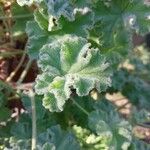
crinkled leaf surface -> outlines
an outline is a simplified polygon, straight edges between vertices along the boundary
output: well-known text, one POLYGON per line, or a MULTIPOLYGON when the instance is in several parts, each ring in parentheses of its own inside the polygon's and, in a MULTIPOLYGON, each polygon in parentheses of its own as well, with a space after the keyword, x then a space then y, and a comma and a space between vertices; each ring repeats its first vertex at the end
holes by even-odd
POLYGON ((71 4, 69 0, 47 0, 48 12, 50 16, 51 14, 54 18, 59 19, 62 15, 68 19, 70 20, 74 20, 73 7, 72 8, 71 4))
POLYGON ((47 143, 49 142, 45 143, 42 147, 42 150, 55 150, 55 146, 51 143, 47 143))
POLYGON ((12 135, 19 139, 19 138, 22 139, 27 139, 31 137, 32 130, 31 125, 32 127, 31 118, 26 114, 22 114, 18 123, 16 121, 13 125, 12 123, 11 130, 11 135, 12 135))
POLYGON ((116 64, 123 59, 124 59, 124 57, 128 55, 128 51, 130 51, 133 46, 132 45, 132 32, 137 32, 141 34, 144 34, 149 31, 149 27, 150 21, 147 16, 150 15, 149 8, 150 7, 144 4, 144 0, 114 0, 108 1, 98 0, 96 1, 91 1, 91 6, 95 16, 95 20, 94 18, 95 23, 90 33, 89 39, 93 41, 98 45, 102 47, 103 51, 107 53, 106 54, 110 60, 111 62, 116 64))
POLYGON ((28 5, 29 6, 33 4, 35 1, 35 3, 39 3, 43 1, 44 0, 17 0, 17 3, 21 6, 28 5))
POLYGON ((132 116, 133 114, 133 117, 134 121, 138 124, 143 124, 144 126, 144 123, 149 123, 150 121, 150 111, 149 111, 145 109, 141 109, 143 110, 138 111, 140 110, 134 110, 132 116))
MULTIPOLYGON (((120 37, 122 33, 127 33, 127 31, 133 29, 138 31, 138 30, 143 33, 147 32, 149 28, 150 20, 148 19, 148 15, 150 15, 149 8, 148 6, 144 4, 144 0, 138 1, 140 0, 125 0, 127 1, 121 0, 111 0, 106 6, 106 3, 100 0, 97 1, 92 3, 93 10, 95 14, 95 22, 101 21, 102 23, 102 28, 100 28, 103 33, 104 31, 103 37, 107 39, 106 41, 108 46, 108 44, 109 42, 113 42, 116 38, 119 39, 118 37, 120 37), (121 30, 122 30, 122 32, 118 32, 121 30)), ((128 39, 128 38, 127 34, 124 34, 124 39, 128 39)))
MULTIPOLYGON (((76 21, 76 20, 78 16, 80 20, 80 16, 78 14, 80 11, 80 15, 85 16, 87 16, 87 14, 90 18, 89 22, 93 22, 93 14, 90 9, 86 5, 82 6, 83 5, 78 2, 74 2, 70 0, 47 0, 46 4, 47 8, 48 15, 49 25, 48 30, 50 31, 57 30, 63 27, 66 27, 66 24, 64 24, 64 20, 66 22, 72 22, 76 21), (92 13, 92 17, 91 15, 92 13)), ((89 23, 87 23, 86 25, 87 27, 89 23)), ((84 18, 82 18, 82 19, 84 22, 84 18)), ((85 1, 84 4, 87 4, 85 1)))
POLYGON ((93 14, 91 12, 87 12, 83 14, 81 13, 83 12, 78 11, 75 16, 76 19, 75 20, 70 22, 66 18, 62 17, 59 20, 58 25, 59 27, 56 26, 57 30, 49 32, 47 31, 49 27, 48 28, 47 19, 39 12, 35 12, 34 16, 36 22, 32 21, 28 22, 26 27, 26 31, 29 37, 26 49, 28 50, 28 53, 31 59, 37 59, 38 57, 39 51, 42 47, 44 45, 48 43, 58 42, 56 41, 62 39, 68 34, 73 34, 79 36, 86 37, 87 35, 87 30, 91 27, 92 23, 93 14))
POLYGON ((147 143, 140 140, 136 139, 133 140, 133 146, 132 144, 131 150, 149 150, 150 149, 150 145, 149 144, 145 144, 147 143))
POLYGON ((32 21, 31 21, 27 23, 26 27, 26 31, 28 35, 28 42, 26 48, 28 51, 28 53, 31 59, 34 59, 38 57, 38 54, 41 47, 47 42, 48 36, 46 32, 43 31, 45 30, 41 30, 41 29, 36 22, 32 21))
MULTIPOLYGON (((30 38, 30 33, 29 35, 29 44, 32 49, 29 49, 29 55, 33 58, 37 58, 39 50, 43 45, 40 41, 45 41, 45 43, 50 42, 57 36, 57 40, 61 36, 68 34, 73 34, 88 38, 90 41, 95 42, 97 46, 102 48, 107 55, 111 62, 116 64, 126 56, 127 56, 128 52, 127 50, 130 50, 132 46, 131 31, 135 31, 142 33, 146 33, 149 29, 149 22, 148 17, 149 11, 149 7, 144 4, 143 0, 140 1, 136 0, 131 1, 131 0, 122 1, 117 0, 107 1, 106 5, 106 2, 101 0, 80 2, 81 1, 51 0, 47 0, 44 5, 40 5, 41 9, 38 10, 35 14, 35 21, 37 21, 39 25, 42 29, 50 31, 49 34, 47 31, 48 37, 43 39, 39 38, 38 40, 39 35, 34 35, 30 38), (33 36, 36 36, 36 41, 30 41, 33 36), (32 50, 37 52, 37 55, 32 56, 32 50), (34 43, 38 44, 34 50, 33 47, 34 43), (48 39, 51 35, 50 41, 48 39), (44 10, 44 14, 43 11, 40 10, 44 10)), ((35 28, 30 26, 30 30, 35 28)), ((27 33, 30 32, 27 27, 27 33)))
POLYGON ((37 77, 36 82, 35 89, 38 94, 44 94, 43 105, 51 111, 62 111, 66 100, 69 99, 72 91, 72 89, 76 89, 76 93, 80 96, 88 95, 91 90, 95 88, 100 92, 105 90, 110 84, 110 72, 108 68, 108 64, 105 59, 100 53, 99 49, 90 48, 90 44, 84 39, 73 36, 66 36, 62 43, 52 44, 48 44, 43 47, 40 52, 40 55, 38 63, 43 73, 37 77))
POLYGON ((13 150, 17 150, 24 149, 24 150, 31 149, 31 144, 30 146, 31 140, 29 139, 24 139, 12 137, 11 136, 8 142, 9 142, 9 147, 6 143, 7 146, 3 149, 8 150, 9 149, 13 150))
MULTIPOLYGON (((45 110, 43 106, 42 107, 42 102, 41 101, 42 97, 38 95, 35 95, 35 99, 34 97, 35 101, 36 114, 36 118, 38 122, 40 119, 40 122, 42 118, 43 119, 45 114, 45 110)), ((32 112, 31 100, 30 97, 24 94, 22 96, 22 102, 24 107, 29 115, 30 118, 32 116, 30 115, 32 112)))
POLYGON ((103 101, 99 102, 98 106, 96 106, 96 110, 90 113, 89 118, 89 127, 95 132, 99 135, 102 135, 108 139, 108 144, 111 149, 113 149, 120 150, 120 149, 124 150, 128 150, 129 147, 131 143, 132 138, 131 133, 131 125, 126 121, 120 118, 118 114, 114 109, 114 107, 108 102, 104 102, 107 100, 101 100, 103 101))
POLYGON ((36 10, 34 13, 34 20, 38 23, 39 27, 43 30, 47 30, 49 25, 48 18, 47 17, 47 13, 45 9, 41 9, 43 10, 36 10))
POLYGON ((47 130, 46 132, 42 133, 38 136, 38 141, 42 144, 46 142, 47 142, 51 143, 48 145, 52 147, 51 148, 58 150, 80 150, 79 144, 77 142, 74 136, 69 132, 64 131, 59 127, 61 126, 58 125, 54 126, 48 129, 47 130))
POLYGON ((138 104, 138 105, 149 109, 149 105, 150 89, 150 85, 145 82, 145 81, 140 78, 135 74, 136 75, 129 74, 131 73, 127 70, 122 68, 123 69, 120 69, 116 72, 114 74, 112 80, 112 87, 115 89, 119 89, 122 93, 124 96, 128 97, 130 101, 134 104, 138 104))

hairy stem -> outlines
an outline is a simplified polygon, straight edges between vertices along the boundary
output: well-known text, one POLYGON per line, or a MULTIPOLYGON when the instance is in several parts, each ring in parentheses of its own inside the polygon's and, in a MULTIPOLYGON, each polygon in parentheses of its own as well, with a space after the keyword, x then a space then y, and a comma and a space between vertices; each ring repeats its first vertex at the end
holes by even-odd
POLYGON ((26 14, 24 15, 15 15, 11 17, 9 16, 0 16, 0 20, 12 18, 14 19, 18 19, 22 18, 20 19, 25 18, 29 18, 33 16, 32 14, 26 14))
POLYGON ((37 134, 36 125, 36 114, 35 99, 35 95, 32 89, 30 91, 31 104, 32 108, 32 141, 31 150, 36 150, 36 138, 37 134))
POLYGON ((22 83, 27 74, 30 67, 32 63, 32 60, 29 60, 29 61, 26 66, 26 67, 22 73, 18 81, 17 82, 18 85, 22 83))
POLYGON ((16 51, 12 52, 6 52, 8 51, 4 52, 0 52, 0 59, 6 58, 10 58, 16 56, 14 55, 19 55, 23 54, 23 51, 18 51, 14 52, 16 51))
POLYGON ((18 71, 22 65, 25 59, 26 53, 24 51, 24 53, 20 61, 20 62, 16 68, 10 75, 6 80, 6 82, 10 82, 15 75, 18 71))

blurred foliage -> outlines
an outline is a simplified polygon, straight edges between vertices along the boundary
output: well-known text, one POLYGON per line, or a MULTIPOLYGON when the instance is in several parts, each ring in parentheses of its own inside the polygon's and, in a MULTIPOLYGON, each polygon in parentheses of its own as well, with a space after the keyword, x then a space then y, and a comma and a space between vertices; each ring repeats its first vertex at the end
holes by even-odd
MULTIPOLYGON (((143 0, 87 0, 83 1, 77 0, 17 0, 18 4, 14 1, 0 0, 0 41, 4 41, 3 37, 7 32, 11 33, 12 40, 23 40, 25 45, 27 36, 29 37, 25 48, 31 60, 37 60, 40 74, 36 79, 35 88, 36 93, 34 97, 36 116, 36 120, 32 119, 33 106, 31 96, 28 92, 14 89, 10 84, 0 80, 0 149, 9 150, 27 150, 31 149, 32 133, 32 124, 35 120, 37 129, 37 149, 50 150, 68 150, 72 149, 77 150, 138 150, 150 150, 149 144, 140 140, 132 133, 133 129, 136 125, 140 125, 149 128, 150 120, 150 53, 145 44, 135 47, 133 46, 132 39, 133 33, 144 35, 148 32, 150 23, 149 18, 150 13, 149 6, 145 4, 143 0), (128 102, 132 104, 132 111, 130 115, 125 117, 118 113, 118 107, 105 98, 106 94, 111 94, 119 92, 128 99, 128 102), (14 99, 22 105, 16 108, 14 107, 10 108, 9 105, 14 99), (8 14, 6 5, 8 3, 11 11, 8 14), (10 20, 11 28, 8 27, 10 20)), ((0 52, 0 58, 8 58, 17 55, 12 52, 0 52)))

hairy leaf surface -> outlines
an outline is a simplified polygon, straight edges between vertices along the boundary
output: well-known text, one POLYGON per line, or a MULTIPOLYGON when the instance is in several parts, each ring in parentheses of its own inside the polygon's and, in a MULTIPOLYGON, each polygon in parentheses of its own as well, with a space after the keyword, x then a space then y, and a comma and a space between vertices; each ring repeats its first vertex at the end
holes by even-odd
POLYGON ((47 131, 39 135, 38 140, 39 140, 41 144, 47 142, 51 143, 48 145, 52 147, 51 148, 59 150, 66 150, 64 149, 71 150, 80 150, 79 144, 77 142, 74 136, 69 132, 64 131, 59 127, 61 126, 57 125, 52 127, 48 129, 47 130, 47 131))
POLYGON ((144 4, 144 0, 116 0, 106 1, 98 0, 96 1, 91 1, 91 6, 95 16, 95 20, 94 18, 95 23, 93 28, 90 32, 90 34, 89 39, 93 41, 97 45, 99 45, 106 54, 110 60, 112 64, 116 64, 122 60, 126 57, 133 46, 131 40, 132 42, 132 33, 135 32, 142 34, 144 34, 149 31, 149 29, 150 21, 148 16, 150 15, 149 8, 150 7, 144 4))
POLYGON ((39 54, 40 49, 46 44, 49 43, 55 43, 58 41, 63 39, 65 35, 72 34, 79 36, 86 37, 88 33, 87 30, 91 28, 93 22, 92 21, 93 15, 91 12, 87 12, 83 14, 79 11, 78 10, 75 16, 76 19, 75 20, 70 22, 66 18, 62 17, 63 18, 59 19, 58 25, 54 26, 55 29, 51 29, 54 27, 49 25, 52 23, 53 25, 53 20, 50 21, 48 26, 47 21, 42 15, 40 12, 35 12, 34 17, 36 22, 32 21, 28 22, 26 27, 26 31, 29 37, 26 49, 28 50, 28 53, 31 59, 37 59, 39 54), (48 29, 49 31, 49 32, 47 31, 48 29), (40 17, 41 19, 38 18, 40 17), (35 23, 37 22, 38 24, 35 23), (76 25, 76 29, 75 27, 76 25), (38 26, 39 25, 41 26, 38 26))
POLYGON ((68 36, 64 38, 63 44, 59 43, 45 45, 41 50, 40 54, 40 58, 38 62, 39 66, 43 72, 42 74, 37 77, 35 89, 38 94, 44 94, 43 105, 51 111, 63 111, 63 106, 66 100, 69 99, 73 89, 76 89, 76 93, 80 96, 84 96, 88 94, 94 87, 100 92, 105 90, 110 84, 110 72, 108 68, 108 64, 103 56, 101 55, 99 50, 97 49, 90 48, 90 45, 85 39, 72 36, 68 36))
POLYGON ((120 149, 124 150, 128 150, 129 147, 131 143, 132 137, 130 131, 131 133, 131 125, 126 121, 120 118, 118 114, 114 109, 113 105, 109 104, 111 102, 104 102, 107 100, 101 100, 103 101, 99 102, 98 106, 96 106, 96 110, 90 113, 89 118, 89 127, 99 135, 104 135, 102 136, 107 137, 109 148, 118 150, 120 149))
POLYGON ((28 5, 29 6, 33 4, 35 1, 35 3, 39 3, 43 1, 44 0, 17 0, 17 3, 21 6, 28 5))

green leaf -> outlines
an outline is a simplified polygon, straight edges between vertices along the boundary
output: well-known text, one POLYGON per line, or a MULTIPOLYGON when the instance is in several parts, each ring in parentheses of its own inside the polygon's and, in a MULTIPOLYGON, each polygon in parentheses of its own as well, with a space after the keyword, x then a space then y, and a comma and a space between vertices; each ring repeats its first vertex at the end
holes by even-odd
POLYGON ((111 130, 109 126, 110 125, 106 125, 108 124, 104 121, 102 120, 106 119, 102 117, 105 117, 106 113, 105 115, 104 112, 95 111, 91 113, 89 117, 89 127, 95 130, 95 132, 99 135, 103 134, 107 136, 108 133, 108 137, 109 135, 111 139, 112 136, 111 130), (101 120, 99 116, 101 115, 101 120))
POLYGON ((27 139, 31 137, 32 131, 32 127, 31 129, 32 124, 31 121, 31 117, 29 117, 29 115, 24 113, 24 114, 21 115, 19 119, 19 122, 14 122, 16 123, 12 124, 11 129, 11 135, 12 135, 17 138, 20 139, 18 138, 23 139, 27 139))
POLYGON ((128 150, 129 147, 131 143, 132 138, 131 133, 131 125, 126 121, 120 118, 118 114, 113 108, 112 106, 109 106, 109 103, 105 103, 106 100, 102 100, 102 103, 100 100, 99 104, 100 108, 90 113, 89 118, 89 123, 88 123, 90 128, 99 135, 106 137, 108 142, 109 148, 113 148, 117 150, 121 150, 120 149, 124 150, 128 150), (110 109, 107 108, 112 108, 110 109), (105 111, 106 110, 108 111, 105 111))
POLYGON ((44 95, 43 102, 43 106, 51 111, 62 111, 63 109, 63 105, 64 107, 65 101, 70 97, 64 92, 66 91, 63 91, 65 87, 64 88, 65 80, 63 78, 57 77, 56 77, 50 85, 48 89, 51 92, 48 92, 48 93, 44 95))
POLYGON ((55 146, 51 143, 45 143, 42 148, 42 150, 55 150, 55 146))
POLYGON ((66 17, 67 19, 71 21, 74 20, 73 7, 72 7, 70 2, 67 0, 47 0, 48 11, 49 15, 51 15, 56 19, 58 19, 62 16, 66 17))
POLYGON ((140 111, 138 110, 134 110, 132 115, 134 116, 132 117, 137 125, 138 124, 144 125, 144 123, 149 123, 150 121, 150 111, 149 111, 145 109, 141 109, 140 111))
POLYGON ((117 34, 121 33, 122 32, 117 32, 117 29, 121 29, 127 31, 130 29, 137 29, 143 33, 147 32, 148 31, 148 27, 150 22, 147 17, 149 13, 149 9, 148 5, 145 5, 144 0, 139 1, 137 0, 125 0, 127 1, 119 0, 113 0, 109 2, 109 5, 107 5, 103 2, 100 0, 99 0, 94 4, 93 5, 93 9, 95 13, 95 20, 98 21, 100 21, 99 20, 108 25, 101 29, 107 32, 105 33, 112 31, 112 34, 110 34, 110 38, 112 38, 111 36, 115 35, 115 31, 116 32, 116 36, 118 36, 117 34))
POLYGON ((149 90, 150 88, 149 84, 140 78, 135 74, 135 75, 132 74, 126 69, 121 68, 121 69, 114 73, 112 80, 112 86, 115 90, 118 89, 119 89, 124 96, 128 97, 130 101, 134 104, 136 104, 143 107, 148 109, 149 105, 149 98, 150 94, 149 90))
POLYGON ((37 22, 41 29, 46 30, 48 30, 49 23, 47 17, 44 13, 44 12, 39 10, 39 12, 37 9, 34 13, 34 20, 37 22))
MULTIPOLYGON (((34 99, 35 101, 36 116, 37 121, 41 121, 41 119, 43 119, 45 114, 45 110, 43 106, 42 105, 42 97, 38 95, 35 95, 34 99)), ((31 100, 29 96, 25 95, 23 95, 21 100, 26 111, 28 112, 29 116, 30 117, 31 117, 32 111, 31 100)))
POLYGON ((27 21, 26 28, 26 32, 28 35, 28 42, 26 48, 28 51, 28 53, 31 59, 36 59, 38 57, 39 51, 42 47, 47 41, 48 37, 48 34, 39 27, 37 23, 33 21, 29 21, 28 23, 27 21))
POLYGON ((41 95, 48 92, 48 88, 47 88, 51 82, 52 82, 54 78, 57 74, 54 74, 54 76, 51 72, 50 74, 50 70, 49 72, 46 72, 42 74, 37 76, 36 80, 37 82, 35 88, 36 88, 36 92, 41 95))
MULTIPOLYGON (((109 6, 105 5, 105 4, 103 1, 99 0, 97 2, 93 3, 93 10, 95 14, 95 26, 99 29, 96 31, 98 31, 97 35, 100 37, 101 36, 104 43, 103 44, 103 49, 104 47, 107 51, 107 48, 112 48, 112 47, 116 41, 118 43, 116 39, 119 39, 118 36, 120 37, 119 33, 120 34, 123 32, 123 33, 127 33, 123 31, 126 30, 125 29, 123 25, 124 22, 122 16, 122 12, 121 8, 123 4, 125 7, 128 0, 124 2, 125 1, 121 1, 121 4, 116 4, 115 0, 110 1, 109 6), (118 32, 121 30, 122 30, 122 32, 118 32)), ((125 35, 121 37, 124 39, 124 42, 125 44, 127 39, 128 41, 128 38, 126 38, 127 34, 125 35)), ((118 46, 120 45, 115 44, 118 46)))
POLYGON ((26 31, 29 37, 26 49, 28 50, 28 53, 31 59, 37 59, 39 54, 40 49, 46 44, 49 43, 57 43, 57 41, 62 40, 66 35, 70 34, 74 34, 80 36, 86 37, 88 32, 86 31, 90 28, 91 28, 93 21, 92 22, 93 14, 90 12, 89 11, 83 14, 82 15, 82 11, 77 11, 75 18, 76 18, 74 21, 70 22, 65 18, 63 18, 63 17, 59 20, 58 25, 62 25, 58 27, 60 28, 55 27, 58 29, 56 31, 52 29, 49 29, 51 27, 48 27, 48 30, 52 31, 51 32, 45 31, 47 30, 41 30, 47 28, 45 24, 45 18, 40 17, 41 19, 37 18, 40 16, 35 15, 35 19, 38 23, 40 26, 40 27, 33 21, 28 22, 26 27, 26 31), (75 25, 78 28, 74 28, 75 25))
POLYGON ((44 0, 17 0, 17 3, 21 6, 28 5, 29 6, 33 4, 35 1, 35 3, 39 3, 43 1, 44 0))
POLYGON ((6 99, 5 95, 0 91, 0 108, 4 106, 6 99))
POLYGON ((84 37, 87 37, 88 33, 88 31, 93 25, 93 12, 92 12, 89 10, 85 10, 85 13, 83 8, 83 10, 81 10, 80 9, 76 11, 75 16, 75 20, 73 21, 68 21, 66 18, 62 17, 58 20, 57 25, 59 29, 61 29, 60 31, 66 34, 73 34, 84 37))
POLYGON ((142 141, 135 139, 134 138, 133 143, 131 150, 149 150, 150 149, 150 145, 142 141))
POLYGON ((10 148, 14 150, 24 149, 24 150, 28 149, 32 149, 31 148, 30 142, 31 143, 30 139, 20 139, 22 138, 18 139, 14 137, 10 137, 9 140, 9 146, 5 146, 8 147, 5 149, 10 149, 10 148))
POLYGON ((17 3, 21 6, 25 5, 29 5, 30 6, 33 2, 33 0, 17 0, 17 3))
POLYGON ((15 23, 12 28, 13 32, 13 36, 16 36, 24 34, 25 32, 26 25, 27 21, 31 21, 29 20, 33 19, 33 15, 31 11, 27 8, 25 7, 21 7, 18 5, 14 4, 13 6, 12 4, 12 14, 13 20, 15 23))
POLYGON ((59 125, 55 126, 54 126, 46 130, 48 131, 45 132, 40 134, 38 138, 38 140, 42 143, 49 142, 52 146, 53 144, 52 148, 56 147, 55 148, 55 149, 60 150, 66 150, 64 149, 71 150, 78 150, 80 149, 79 145, 76 140, 74 136, 69 132, 63 131, 60 127, 59 125))
POLYGON ((90 31, 89 38, 92 41, 102 48, 103 52, 108 56, 108 58, 112 64, 116 64, 121 61, 126 57, 133 46, 131 40, 132 42, 132 34, 133 32, 137 32, 141 34, 145 34, 149 31, 149 27, 150 21, 147 16, 150 15, 149 8, 148 6, 144 4, 144 0, 139 1, 137 0, 113 0, 109 1, 97 0, 95 1, 91 1, 91 9, 93 10, 95 18, 94 28, 90 31))
POLYGON ((11 116, 11 111, 7 108, 6 107, 2 107, 1 109, 0 107, 0 122, 7 121, 11 116))
POLYGON ((100 92, 105 90, 110 84, 110 72, 108 68, 108 63, 106 63, 105 58, 101 55, 99 50, 97 49, 90 48, 90 44, 85 41, 87 40, 73 36, 67 36, 61 42, 63 43, 53 44, 49 44, 45 46, 41 49, 40 55, 38 63, 43 73, 37 77, 36 82, 35 88, 36 92, 40 94, 44 94, 43 105, 51 111, 62 111, 66 100, 69 99, 72 92, 72 89, 76 89, 76 91, 79 96, 83 96, 88 95, 91 90, 95 88, 100 92), (55 75, 52 78, 51 74, 55 75))
MULTIPOLYGON (((90 9, 91 8, 87 7, 87 2, 84 2, 84 4, 77 2, 75 2, 71 0, 70 1, 66 0, 57 0, 55 1, 51 0, 47 0, 49 1, 45 4, 47 5, 48 17, 47 17, 49 21, 49 29, 47 30, 51 31, 61 29, 62 27, 66 27, 69 22, 74 22, 74 24, 79 20, 82 22, 86 22, 83 20, 87 19, 90 21, 84 26, 87 28, 89 23, 90 24, 93 23, 93 14, 90 9), (80 16, 85 16, 82 19, 82 21, 80 18, 80 16)), ((70 29, 72 28, 70 25, 70 29)), ((67 29, 69 29, 68 27, 67 29)))

